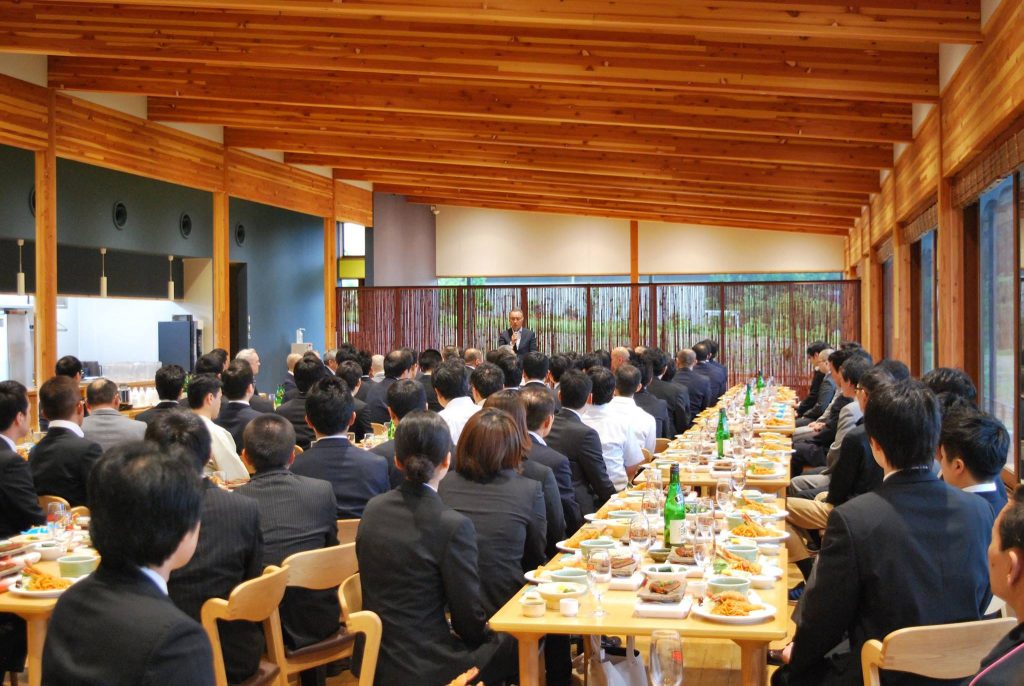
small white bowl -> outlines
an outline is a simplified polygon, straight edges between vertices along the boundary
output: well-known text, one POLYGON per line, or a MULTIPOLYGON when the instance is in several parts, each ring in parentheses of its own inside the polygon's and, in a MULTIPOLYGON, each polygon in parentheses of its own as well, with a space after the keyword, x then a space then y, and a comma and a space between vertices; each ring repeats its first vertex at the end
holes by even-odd
POLYGON ((523 596, 520 600, 521 607, 523 616, 532 618, 543 617, 547 607, 546 601, 541 597, 532 593, 523 596))
POLYGON ((558 611, 561 598, 579 598, 586 594, 588 586, 581 584, 566 582, 552 582, 538 585, 537 590, 540 594, 547 602, 547 608, 558 611))
POLYGON ((683 565, 666 563, 654 564, 644 566, 641 571, 646 576, 653 581, 679 581, 685 583, 687 576, 687 567, 683 565))
POLYGON ((771 556, 775 556, 779 555, 781 547, 778 543, 758 543, 758 550, 762 555, 771 556))
POLYGON ((35 549, 41 556, 41 560, 51 561, 55 560, 64 555, 65 553, 63 546, 53 542, 43 542, 35 544, 35 549))

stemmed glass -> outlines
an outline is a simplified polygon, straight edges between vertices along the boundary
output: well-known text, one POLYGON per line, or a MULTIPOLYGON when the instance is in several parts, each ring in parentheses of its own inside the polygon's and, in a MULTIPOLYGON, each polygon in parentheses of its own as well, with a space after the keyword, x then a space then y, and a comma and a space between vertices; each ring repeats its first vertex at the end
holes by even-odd
POLYGON ((661 517, 662 497, 660 488, 657 489, 648 487, 644 491, 641 503, 641 511, 645 518, 649 520, 657 519, 661 517))
POLYGON ((69 514, 67 508, 63 503, 55 502, 50 502, 47 507, 47 525, 48 531, 52 539, 63 547, 66 543, 68 536, 69 514))
POLYGON ((733 489, 731 480, 721 479, 716 484, 716 501, 721 511, 727 514, 731 513, 733 508, 733 489))
POLYGON ((683 686, 683 661, 682 642, 678 632, 669 630, 656 630, 651 633, 649 660, 649 673, 652 686, 683 686))
POLYGON ((731 481, 732 487, 735 492, 737 497, 741 495, 746 485, 747 474, 746 471, 746 460, 741 457, 734 462, 733 470, 731 472, 731 481))
POLYGON ((591 614, 592 617, 602 617, 608 614, 602 607, 602 597, 610 585, 612 577, 610 556, 607 551, 601 550, 592 551, 587 561, 587 576, 590 587, 595 597, 596 605, 594 610, 591 614))
POLYGON ((639 554, 641 560, 651 544, 654 532, 649 519, 645 514, 638 514, 631 518, 628 532, 630 549, 639 554))
POLYGON ((694 547, 694 561, 697 567, 701 569, 703 577, 707 575, 713 553, 713 534, 699 526, 695 536, 694 547))

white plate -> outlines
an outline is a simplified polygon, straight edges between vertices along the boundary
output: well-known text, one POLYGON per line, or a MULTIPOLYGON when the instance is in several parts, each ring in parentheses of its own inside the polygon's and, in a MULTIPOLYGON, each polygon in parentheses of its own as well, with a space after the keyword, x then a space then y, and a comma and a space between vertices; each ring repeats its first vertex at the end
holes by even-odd
MULTIPOLYGON (((21 587, 22 581, 19 579, 9 590, 10 593, 19 596, 42 599, 47 598, 55 598, 60 596, 66 589, 57 589, 41 591, 34 591, 26 590, 21 587)), ((80 577, 71 579, 72 585, 76 583, 84 577, 80 577)))
POLYGON ((550 577, 550 572, 545 573, 547 576, 547 578, 537 578, 537 569, 527 571, 524 575, 524 577, 528 583, 532 584, 536 584, 545 583, 552 581, 550 577))
POLYGON ((746 537, 736 535, 731 533, 732 532, 725 532, 727 537, 743 539, 756 542, 757 543, 779 543, 789 538, 790 534, 788 531, 782 531, 780 535, 776 536, 746 537))
POLYGON ((731 624, 738 625, 759 623, 770 619, 774 617, 777 611, 775 607, 768 604, 762 603, 763 609, 752 612, 745 616, 737 616, 715 615, 711 614, 711 601, 707 600, 702 604, 694 604, 691 610, 692 614, 708 621, 726 624, 731 624))
MULTIPOLYGON (((775 512, 774 514, 762 514, 751 511, 745 511, 745 513, 749 515, 755 520, 760 519, 783 520, 789 515, 788 511, 783 510, 775 512)), ((741 507, 737 509, 743 511, 741 507)))
POLYGON ((771 474, 760 475, 748 473, 747 476, 748 479, 761 480, 771 480, 783 478, 787 475, 787 470, 782 470, 771 474))
POLYGON ((563 552, 573 553, 577 552, 580 548, 573 548, 568 546, 567 543, 568 539, 556 542, 555 547, 559 550, 563 552))

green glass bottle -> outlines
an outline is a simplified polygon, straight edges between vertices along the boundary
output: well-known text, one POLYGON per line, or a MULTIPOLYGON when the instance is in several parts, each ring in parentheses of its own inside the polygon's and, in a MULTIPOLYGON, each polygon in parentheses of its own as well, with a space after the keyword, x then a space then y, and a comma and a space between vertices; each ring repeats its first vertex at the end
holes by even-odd
POLYGON ((751 408, 754 404, 752 397, 751 388, 751 384, 748 382, 746 385, 746 390, 745 397, 743 405, 745 414, 749 415, 751 408))
POLYGON ((756 388, 758 392, 762 392, 765 388, 765 384, 764 377, 760 369, 757 374, 756 388))
POLYGON ((285 392, 283 385, 279 385, 274 395, 273 401, 275 409, 284 403, 283 399, 285 392))
POLYGON ((729 441, 731 437, 729 431, 727 418, 725 409, 724 407, 719 410, 719 415, 718 424, 715 435, 717 447, 717 455, 720 460, 726 456, 726 441, 729 441))
POLYGON ((681 492, 680 485, 679 464, 672 464, 670 471, 670 482, 664 508, 664 537, 663 546, 668 547, 678 546, 684 544, 685 522, 685 505, 681 492))

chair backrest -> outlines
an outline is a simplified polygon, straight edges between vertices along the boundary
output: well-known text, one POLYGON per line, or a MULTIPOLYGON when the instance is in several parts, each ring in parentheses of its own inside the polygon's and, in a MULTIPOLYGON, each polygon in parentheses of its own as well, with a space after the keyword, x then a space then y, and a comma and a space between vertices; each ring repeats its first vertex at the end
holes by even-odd
POLYGON ((58 503, 63 504, 66 508, 70 509, 70 505, 68 501, 60 496, 50 495, 38 495, 38 503, 41 509, 45 511, 50 503, 58 503))
POLYGON ((668 438, 657 438, 655 445, 655 453, 662 453, 668 448, 670 441, 668 438))
POLYGON ((358 519, 339 519, 337 522, 337 534, 339 543, 343 545, 355 542, 356 535, 360 520, 358 519))
POLYGON ((294 455, 296 456, 301 454, 305 451, 304 450, 300 445, 296 444, 293 449, 294 455))
POLYGON ((344 580, 356 572, 357 566, 354 543, 336 546, 293 554, 284 560, 283 566, 289 570, 288 586, 318 590, 339 587, 344 580))
POLYGON ((644 458, 644 463, 649 463, 652 461, 653 457, 649 450, 645 448, 641 448, 642 453, 644 458))
POLYGON ((385 425, 380 423, 371 422, 371 429, 375 435, 383 435, 387 433, 387 429, 385 425))
POLYGON ((355 573, 347 578, 341 585, 339 589, 339 599, 342 609, 342 613, 343 621, 347 622, 351 614, 358 612, 362 610, 362 597, 360 577, 359 573, 355 573))
POLYGON ((69 512, 72 517, 77 517, 81 516, 88 517, 92 514, 91 513, 88 507, 84 506, 78 506, 70 508, 69 512))
POLYGON ((880 684, 879 670, 897 670, 936 679, 948 679, 963 678, 976 673, 982 660, 991 650, 1018 622, 1013 618, 999 619, 907 628, 895 631, 886 636, 883 642, 872 640, 865 643, 861 656, 864 686, 876 686, 880 684))

